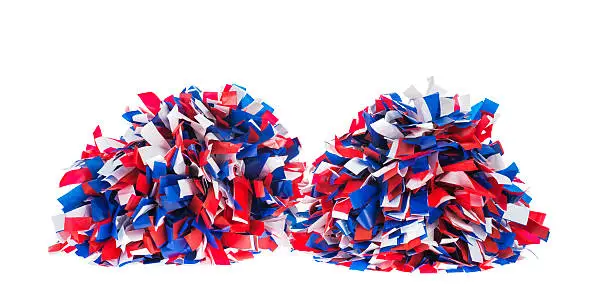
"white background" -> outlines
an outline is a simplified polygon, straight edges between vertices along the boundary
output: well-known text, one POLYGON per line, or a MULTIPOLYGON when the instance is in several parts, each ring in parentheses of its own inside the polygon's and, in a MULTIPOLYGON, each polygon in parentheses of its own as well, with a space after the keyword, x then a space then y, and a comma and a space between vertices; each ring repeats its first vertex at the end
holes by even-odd
POLYGON ((49 307, 407 307, 417 305, 460 307, 520 307, 562 304, 609 306, 610 244, 610 90, 611 84, 610 9, 591 1, 561 2, 511 1, 507 4, 425 1, 421 4, 314 1, 291 5, 288 1, 231 1, 180 3, 164 6, 148 1, 65 2, 57 1, 2 1, 0 12, 1 186, 1 273, 0 301, 4 307, 22 307, 28 304, 49 307), (276 114, 293 135, 302 138, 304 159, 310 161, 323 151, 324 142, 347 129, 351 119, 381 93, 402 91, 412 83, 424 91, 427 77, 433 75, 446 90, 471 94, 474 100, 488 97, 501 104, 494 136, 502 141, 508 159, 515 160, 521 169, 521 178, 530 184, 534 209, 549 213, 547 224, 552 230, 549 243, 532 248, 537 256, 513 265, 481 273, 428 275, 400 273, 353 272, 337 266, 316 263, 308 256, 283 250, 229 267, 193 266, 129 266, 117 269, 91 266, 76 256, 49 256, 45 250, 55 241, 50 216, 59 212, 56 187, 63 169, 77 159, 98 123, 107 136, 119 136, 128 126, 121 118, 125 106, 138 106, 137 92, 153 91, 164 97, 192 84, 208 90, 218 90, 226 83, 238 83, 276 108, 276 114))

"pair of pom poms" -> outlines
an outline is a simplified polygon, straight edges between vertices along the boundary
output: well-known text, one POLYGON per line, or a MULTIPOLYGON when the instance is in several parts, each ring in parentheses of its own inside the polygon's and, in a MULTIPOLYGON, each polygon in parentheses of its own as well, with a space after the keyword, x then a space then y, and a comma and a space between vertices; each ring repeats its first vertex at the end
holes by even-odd
POLYGON ((131 126, 120 139, 104 137, 96 129, 93 145, 89 145, 59 183, 68 192, 59 198, 63 213, 54 217, 59 242, 48 249, 52 252, 71 252, 103 266, 118 266, 134 262, 182 264, 195 263, 228 264, 250 258, 263 250, 275 250, 279 245, 314 254, 316 260, 362 270, 435 272, 440 271, 479 271, 517 261, 525 247, 547 239, 549 231, 543 224, 545 215, 532 210, 516 164, 504 164, 502 145, 490 138, 498 104, 486 99, 471 107, 468 96, 448 96, 432 83, 424 96, 413 87, 400 94, 394 93, 382 95, 370 106, 360 111, 345 134, 337 137, 310 167, 298 160, 300 144, 297 138, 291 138, 274 114, 274 109, 264 102, 254 98, 238 85, 227 85, 219 92, 204 92, 193 86, 162 100, 152 93, 139 94, 145 107, 123 114, 131 126))

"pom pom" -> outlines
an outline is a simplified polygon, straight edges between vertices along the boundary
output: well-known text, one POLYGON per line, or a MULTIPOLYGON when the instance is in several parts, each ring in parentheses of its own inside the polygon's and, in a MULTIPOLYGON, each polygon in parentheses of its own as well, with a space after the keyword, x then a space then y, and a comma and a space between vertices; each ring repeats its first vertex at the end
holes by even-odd
POLYGON ((73 252, 103 266, 115 266, 133 262, 152 263, 163 262, 175 264, 196 263, 228 264, 251 257, 262 250, 274 250, 278 244, 289 244, 286 232, 285 212, 300 195, 297 184, 302 180, 305 164, 294 161, 300 150, 298 138, 289 138, 268 104, 253 98, 239 85, 227 85, 222 92, 202 92, 193 86, 183 90, 178 97, 171 96, 161 100, 153 93, 139 94, 145 108, 126 112, 123 117, 132 124, 121 139, 103 137, 98 127, 94 133, 95 145, 88 145, 82 156, 61 179, 60 186, 71 185, 69 192, 59 198, 64 214, 54 217, 59 242, 49 248, 50 252, 73 252))
POLYGON ((498 104, 486 99, 470 108, 468 96, 448 96, 430 80, 428 95, 423 97, 413 86, 404 92, 405 99, 395 93, 380 96, 373 105, 360 112, 347 133, 337 138, 314 164, 311 184, 303 189, 306 195, 298 206, 292 209, 292 245, 298 250, 314 252, 316 260, 346 266, 356 270, 402 271, 427 273, 441 271, 477 271, 515 262, 526 245, 548 239, 549 229, 542 225, 545 214, 530 210, 531 198, 522 190, 516 164, 506 166, 502 161, 503 150, 500 143, 491 141, 491 130, 498 104))

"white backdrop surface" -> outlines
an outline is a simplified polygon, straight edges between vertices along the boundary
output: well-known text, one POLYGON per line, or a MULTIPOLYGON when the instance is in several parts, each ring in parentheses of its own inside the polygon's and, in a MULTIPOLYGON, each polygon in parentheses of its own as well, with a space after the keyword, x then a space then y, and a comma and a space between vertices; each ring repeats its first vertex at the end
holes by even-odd
POLYGON ((598 2, 516 1, 502 4, 466 1, 425 1, 418 3, 377 1, 308 1, 303 3, 262 1, 181 2, 163 5, 154 1, 107 1, 96 3, 80 1, 9 1, 0 4, 0 96, 2 100, 1 195, 1 302, 4 307, 46 306, 51 307, 406 307, 410 306, 503 307, 567 304, 601 307, 610 305, 605 285, 610 276, 610 140, 609 133, 611 70, 609 30, 612 26, 608 8, 598 2), (55 239, 50 216, 59 212, 56 187, 63 170, 79 157, 98 123, 106 136, 119 136, 128 126, 121 117, 125 107, 139 105, 137 93, 153 91, 164 97, 192 84, 208 90, 218 90, 226 83, 238 83, 273 106, 283 125, 303 142, 303 160, 311 161, 323 151, 324 142, 347 129, 352 118, 380 94, 403 90, 413 83, 425 91, 427 77, 433 75, 441 86, 452 92, 471 94, 474 101, 487 97, 499 103, 501 116, 492 134, 502 142, 508 161, 516 161, 534 199, 533 208, 548 213, 547 224, 551 229, 550 242, 532 248, 534 254, 519 263, 480 273, 429 275, 348 271, 344 268, 312 261, 307 255, 282 249, 230 267, 193 266, 128 266, 114 269, 91 266, 76 256, 48 256, 46 249, 55 239))

